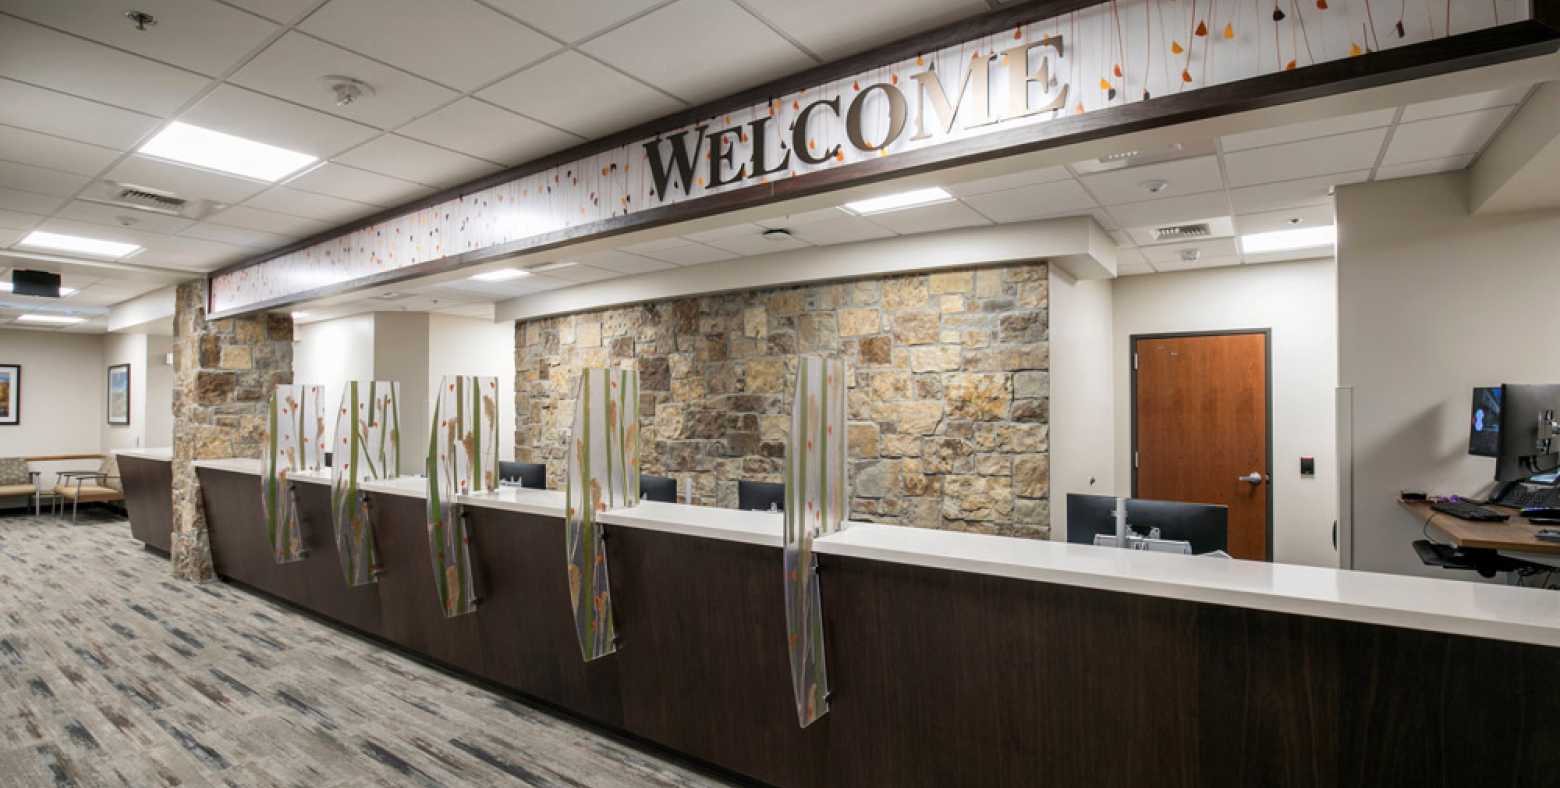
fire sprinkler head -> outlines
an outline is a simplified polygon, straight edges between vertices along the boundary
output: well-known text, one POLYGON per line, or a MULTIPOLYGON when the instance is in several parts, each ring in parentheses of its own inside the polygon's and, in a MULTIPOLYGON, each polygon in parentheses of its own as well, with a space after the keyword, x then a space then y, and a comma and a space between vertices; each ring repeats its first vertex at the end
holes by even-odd
POLYGON ((335 97, 337 107, 345 107, 364 97, 373 96, 375 92, 373 87, 367 83, 352 77, 341 75, 327 75, 321 79, 335 97))

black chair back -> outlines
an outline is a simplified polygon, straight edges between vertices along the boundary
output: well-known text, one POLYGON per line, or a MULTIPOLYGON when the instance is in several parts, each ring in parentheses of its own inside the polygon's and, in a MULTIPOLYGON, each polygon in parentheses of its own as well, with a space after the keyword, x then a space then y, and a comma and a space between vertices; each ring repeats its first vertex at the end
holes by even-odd
POLYGON ((670 503, 676 503, 677 487, 676 482, 674 478, 645 474, 640 475, 640 494, 642 500, 670 503))

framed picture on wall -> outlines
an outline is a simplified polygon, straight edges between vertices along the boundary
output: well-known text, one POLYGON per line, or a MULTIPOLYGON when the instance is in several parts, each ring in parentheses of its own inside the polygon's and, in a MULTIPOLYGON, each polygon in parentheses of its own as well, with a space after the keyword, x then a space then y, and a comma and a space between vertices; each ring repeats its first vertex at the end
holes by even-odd
POLYGON ((13 364, 0 364, 0 426, 13 425, 19 424, 19 420, 21 396, 20 384, 21 366, 13 364))
POLYGON ((108 420, 109 425, 121 426, 130 424, 130 385, 131 365, 127 363, 108 367, 107 386, 108 420))

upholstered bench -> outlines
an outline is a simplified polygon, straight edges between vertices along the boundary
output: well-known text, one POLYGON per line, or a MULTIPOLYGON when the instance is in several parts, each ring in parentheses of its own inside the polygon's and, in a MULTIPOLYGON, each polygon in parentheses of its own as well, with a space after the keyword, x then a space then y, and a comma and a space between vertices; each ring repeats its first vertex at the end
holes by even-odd
POLYGON ((29 499, 36 508, 38 491, 37 484, 38 472, 29 470, 27 460, 19 457, 0 458, 0 500, 19 497, 29 499))

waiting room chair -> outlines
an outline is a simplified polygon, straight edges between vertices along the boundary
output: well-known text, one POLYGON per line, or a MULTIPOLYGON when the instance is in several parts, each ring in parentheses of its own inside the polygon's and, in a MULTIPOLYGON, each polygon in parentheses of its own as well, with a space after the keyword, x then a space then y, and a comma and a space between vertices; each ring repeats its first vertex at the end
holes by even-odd
POLYGON ((26 459, 21 457, 0 458, 0 499, 24 496, 30 498, 35 510, 35 515, 41 514, 41 498, 37 484, 39 472, 30 470, 26 459))
POLYGON ((68 502, 71 506, 71 522, 76 523, 80 503, 123 503, 124 493, 115 458, 112 454, 105 456, 97 471, 64 471, 58 474, 58 480, 54 491, 59 512, 62 516, 64 505, 68 502))

